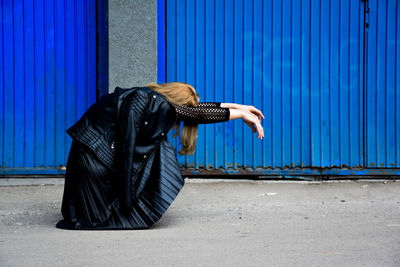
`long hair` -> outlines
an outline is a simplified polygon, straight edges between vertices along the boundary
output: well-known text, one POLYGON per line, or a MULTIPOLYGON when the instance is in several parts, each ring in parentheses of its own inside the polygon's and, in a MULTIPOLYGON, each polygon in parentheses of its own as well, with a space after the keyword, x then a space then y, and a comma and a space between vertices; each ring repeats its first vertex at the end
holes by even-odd
MULTIPOLYGON (((169 101, 180 105, 193 106, 197 106, 199 102, 199 96, 196 91, 194 87, 189 84, 181 82, 173 82, 169 83, 150 83, 145 86, 159 93, 164 95, 169 101)), ((192 154, 195 152, 197 140, 198 132, 198 124, 192 124, 184 122, 182 130, 180 128, 180 124, 178 121, 171 129, 175 129, 175 133, 172 137, 177 137, 181 131, 181 136, 180 138, 182 146, 180 151, 178 153, 182 155, 192 154)))

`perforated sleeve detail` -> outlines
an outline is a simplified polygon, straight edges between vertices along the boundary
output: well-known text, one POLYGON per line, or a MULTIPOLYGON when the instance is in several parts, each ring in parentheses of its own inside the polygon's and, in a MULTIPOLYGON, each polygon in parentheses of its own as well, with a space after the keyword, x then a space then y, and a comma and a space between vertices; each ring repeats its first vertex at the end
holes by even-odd
POLYGON ((203 107, 218 108, 220 107, 221 102, 200 102, 198 105, 198 107, 203 107))
POLYGON ((204 103, 208 103, 209 107, 207 106, 203 106, 199 104, 199 106, 193 107, 172 103, 175 107, 177 114, 177 121, 183 121, 188 123, 201 124, 206 124, 211 123, 224 122, 229 120, 230 113, 229 108, 225 108, 217 107, 218 103, 210 102, 202 102, 204 103))

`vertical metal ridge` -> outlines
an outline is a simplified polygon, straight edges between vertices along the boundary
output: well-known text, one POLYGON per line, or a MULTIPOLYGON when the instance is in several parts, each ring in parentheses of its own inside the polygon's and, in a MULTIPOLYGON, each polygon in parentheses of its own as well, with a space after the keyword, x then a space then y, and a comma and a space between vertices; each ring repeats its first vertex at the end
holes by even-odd
POLYGON ((5 115, 4 108, 4 67, 4 33, 3 9, 3 0, 0 0, 0 55, 0 98, 1 96, 0 103, 0 120, 1 118, 0 127, 0 135, 1 133, 0 140, 0 167, 1 169, 4 165, 4 139, 5 135, 4 128, 5 115))
MULTIPOLYGON (((254 18, 253 21, 253 57, 252 55, 253 60, 252 83, 253 83, 252 90, 252 97, 253 105, 258 109, 262 110, 262 92, 264 88, 262 82, 262 51, 263 47, 262 38, 262 25, 263 27, 262 19, 263 15, 262 14, 262 0, 255 0, 253 7, 254 18)), ((263 166, 262 157, 263 159, 262 146, 263 144, 261 140, 258 139, 256 133, 252 133, 253 137, 253 156, 254 160, 253 164, 253 168, 261 167, 263 166)))
POLYGON ((399 108, 398 107, 399 102, 398 101, 400 87, 399 83, 400 79, 400 74, 398 64, 399 60, 400 50, 399 52, 400 45, 399 26, 400 28, 399 12, 400 6, 398 1, 396 1, 396 11, 395 44, 396 42, 395 51, 395 90, 396 94, 395 101, 395 134, 396 132, 395 140, 395 166, 399 166, 400 164, 399 158, 400 152, 399 146, 400 142, 399 137, 399 133, 398 122, 400 118, 398 115, 399 108))
POLYGON ((290 3, 291 4, 290 9, 290 112, 289 110, 290 118, 290 125, 289 123, 290 131, 290 138, 289 142, 290 146, 290 160, 288 166, 290 167, 294 165, 294 154, 293 149, 295 145, 293 142, 293 48, 292 50, 293 44, 293 1, 291 0, 290 3))
POLYGON ((361 48, 358 54, 358 75, 361 82, 359 84, 359 92, 360 90, 358 101, 359 107, 358 111, 359 119, 359 147, 360 145, 359 158, 360 166, 364 167, 366 166, 365 157, 365 129, 365 105, 365 74, 366 70, 365 65, 365 49, 366 51, 365 42, 365 30, 366 32, 365 23, 365 13, 366 3, 364 3, 359 5, 358 10, 359 10, 358 15, 358 39, 359 47, 361 48))
MULTIPOLYGON (((188 1, 185 0, 185 35, 187 36, 185 39, 185 61, 185 81, 187 81, 190 85, 191 83, 188 78, 189 66, 188 61, 189 63, 188 56, 189 52, 188 41, 189 37, 188 29, 187 24, 188 26, 188 1)), ((188 161, 188 157, 187 155, 183 157, 184 159, 184 165, 186 165, 188 161)))
POLYGON ((261 125, 263 126, 264 136, 263 140, 257 141, 261 144, 257 146, 259 154, 257 155, 258 159, 258 168, 266 165, 266 144, 265 139, 268 138, 266 123, 266 119, 269 117, 265 113, 264 105, 266 90, 264 72, 264 65, 266 61, 265 58, 266 54, 264 50, 266 46, 266 39, 264 35, 266 30, 264 16, 265 16, 264 12, 265 12, 266 1, 260 1, 259 5, 260 23, 261 25, 259 26, 261 38, 259 45, 259 49, 260 49, 258 57, 260 57, 259 67, 260 79, 259 78, 260 91, 258 95, 259 96, 257 108, 264 114, 265 119, 261 121, 261 125))
POLYGON ((56 102, 57 90, 55 90, 57 86, 56 81, 57 72, 56 65, 56 50, 57 46, 56 41, 56 20, 55 15, 56 11, 55 0, 53 0, 52 4, 53 8, 52 16, 53 24, 53 44, 54 42, 53 51, 53 56, 52 61, 54 74, 52 78, 53 80, 53 99, 52 103, 54 107, 52 122, 53 126, 53 132, 52 130, 53 138, 53 143, 52 147, 53 153, 52 161, 49 166, 56 166, 57 159, 56 148, 57 135, 56 122, 56 107, 57 109, 56 102))
POLYGON ((166 35, 167 37, 166 30, 166 0, 157 0, 157 83, 164 83, 166 80, 166 64, 165 66, 166 60, 166 35))
POLYGON ((24 53, 23 20, 23 9, 22 2, 13 3, 13 14, 14 26, 13 30, 14 46, 14 82, 14 108, 13 112, 14 120, 14 144, 13 149, 14 159, 13 167, 25 164, 24 163, 24 143, 25 139, 24 134, 24 124, 25 120, 24 111, 24 105, 21 103, 24 103, 24 79, 18 78, 16 77, 24 74, 24 53))
POLYGON ((328 124, 329 134, 329 166, 332 166, 332 141, 331 122, 332 118, 331 105, 331 81, 330 83, 331 77, 331 52, 330 54, 331 48, 331 1, 329 1, 329 12, 328 10, 329 16, 328 24, 329 26, 329 41, 328 60, 328 64, 329 76, 328 74, 329 80, 328 81, 329 92, 328 96, 329 96, 328 102, 329 106, 328 112, 329 114, 328 118, 329 118, 328 124))
MULTIPOLYGON (((367 68, 365 63, 366 61, 366 20, 367 2, 363 1, 362 7, 359 13, 361 17, 362 14, 362 27, 359 27, 362 32, 362 43, 360 40, 362 51, 362 65, 359 64, 359 71, 361 65, 362 75, 362 84, 360 101, 362 102, 360 105, 359 111, 361 123, 361 127, 360 144, 362 147, 360 152, 362 156, 361 162, 363 167, 367 167, 366 156, 367 158, 366 149, 366 126, 365 128, 366 122, 366 114, 365 110, 366 104, 366 96, 365 98, 366 90, 366 79, 365 73, 367 72, 367 68)), ((361 25, 361 19, 359 19, 359 25, 361 25)), ((361 38, 359 32, 359 41, 361 38)))
POLYGON ((388 40, 388 15, 389 17, 388 10, 388 1, 386 1, 385 14, 385 26, 386 24, 385 31, 385 56, 384 63, 385 61, 384 67, 385 71, 384 84, 385 82, 384 97, 385 108, 384 111, 384 149, 384 156, 385 154, 384 161, 384 166, 388 166, 388 155, 389 157, 388 150, 388 123, 387 102, 387 89, 388 91, 387 82, 387 78, 388 80, 387 73, 387 60, 388 40))
MULTIPOLYGON (((203 45, 203 54, 202 61, 204 62, 202 66, 202 84, 201 88, 203 93, 203 98, 206 97, 206 88, 205 84, 206 72, 206 54, 207 50, 206 43, 206 35, 207 37, 206 28, 206 16, 207 12, 206 5, 206 0, 203 0, 203 13, 204 23, 201 25, 203 33, 203 37, 202 41, 203 45)), ((207 148, 206 135, 206 131, 207 125, 201 125, 200 127, 202 130, 201 138, 204 145, 203 145, 205 149, 202 151, 198 151, 201 156, 201 165, 206 168, 207 167, 206 162, 206 157, 207 153, 206 152, 207 148)))
MULTIPOLYGON (((224 28, 225 22, 225 12, 219 22, 217 19, 217 9, 225 10, 225 1, 222 1, 222 4, 218 5, 216 0, 214 2, 214 58, 215 56, 214 65, 214 99, 219 101, 224 102, 226 98, 225 95, 226 91, 224 79, 225 79, 224 61, 225 53, 225 36, 221 36, 217 34, 219 29, 218 27, 224 28), (217 53, 218 45, 222 48, 219 52, 223 55, 218 57, 217 53), (218 74, 219 74, 217 70, 222 70, 222 77, 217 78, 218 74), (222 93, 221 97, 216 98, 219 94, 222 89, 222 93), (219 81, 222 86, 220 87, 216 86, 219 81), (222 57, 221 63, 218 60, 222 57), (220 41, 218 43, 217 37, 220 41), (221 23, 221 25, 218 24, 221 23)), ((226 168, 227 157, 227 151, 225 145, 227 141, 226 138, 226 130, 224 126, 223 128, 219 125, 215 125, 214 132, 215 136, 219 142, 215 141, 215 150, 213 151, 215 158, 215 163, 214 168, 226 168), (218 129, 222 129, 222 136, 218 139, 218 129)))
POLYGON ((351 112, 352 112, 350 104, 351 97, 350 90, 351 92, 350 81, 350 59, 350 50, 351 42, 350 44, 351 36, 351 31, 350 27, 351 23, 351 11, 350 0, 348 3, 349 16, 348 17, 348 42, 349 44, 347 50, 348 57, 347 62, 348 67, 347 70, 347 85, 348 89, 347 96, 347 108, 349 112, 348 111, 347 118, 347 125, 348 129, 347 134, 349 138, 347 147, 348 151, 348 159, 347 166, 351 166, 352 159, 351 154, 352 150, 351 149, 351 112))
POLYGON ((33 1, 24 1, 24 53, 26 54, 24 68, 25 74, 24 78, 25 82, 25 129, 26 133, 25 142, 27 144, 25 148, 26 151, 24 161, 24 166, 34 166, 34 153, 35 138, 34 134, 35 130, 35 119, 34 114, 35 102, 35 98, 34 73, 35 69, 34 58, 34 30, 29 31, 29 27, 34 26, 34 5, 33 1))
MULTIPOLYGON (((235 85, 236 75, 235 70, 236 66, 235 62, 236 44, 235 40, 236 34, 236 1, 234 0, 232 2, 232 18, 233 22, 232 31, 232 36, 233 40, 232 47, 232 56, 233 60, 232 73, 233 77, 232 82, 232 98, 233 102, 235 102, 236 96, 235 85)), ((232 149, 233 153, 232 157, 233 161, 233 169, 235 169, 236 170, 238 166, 237 161, 238 163, 237 157, 238 159, 238 152, 236 149, 236 144, 237 142, 235 136, 236 138, 236 128, 235 126, 236 124, 233 120, 232 125, 232 149)), ((226 156, 224 154, 224 161, 226 160, 226 156)), ((224 2, 224 7, 225 5, 225 0, 224 2)))
POLYGON ((47 151, 48 147, 47 142, 48 142, 46 137, 48 133, 48 123, 47 121, 48 107, 47 83, 46 54, 47 56, 46 49, 46 0, 43 0, 43 54, 43 71, 44 69, 43 76, 43 106, 44 110, 43 115, 44 123, 43 140, 43 144, 44 148, 43 153, 44 158, 43 159, 43 167, 47 167, 48 159, 47 160, 48 155, 47 151))
POLYGON ((284 129, 285 121, 288 119, 284 117, 284 98, 285 96, 283 92, 284 92, 285 88, 284 77, 283 72, 284 74, 284 56, 283 58, 284 50, 284 29, 284 21, 283 19, 284 15, 284 11, 283 0, 280 3, 280 61, 278 65, 279 66, 280 65, 279 77, 280 79, 280 106, 279 108, 282 119, 280 123, 280 137, 281 135, 280 142, 281 149, 280 158, 280 163, 279 165, 282 169, 285 165, 285 158, 284 158, 286 154, 285 147, 285 139, 284 135, 285 133, 284 129))
POLYGON ((395 59, 396 55, 396 4, 392 1, 388 1, 386 7, 386 29, 385 33, 386 37, 385 54, 385 125, 386 123, 385 131, 385 167, 391 167, 396 166, 395 161, 396 161, 395 130, 396 121, 395 116, 395 111, 396 107, 394 102, 396 97, 396 83, 395 79, 396 65, 395 59))
MULTIPOLYGON (((250 52, 249 53, 250 57, 248 66, 250 70, 248 75, 249 77, 249 83, 252 89, 254 86, 253 76, 254 68, 254 15, 254 0, 250 0, 252 1, 249 1, 249 6, 251 17, 249 20, 250 24, 250 31, 251 37, 249 43, 250 52)), ((247 127, 246 129, 250 139, 246 139, 249 141, 248 149, 249 147, 249 162, 248 166, 250 167, 254 167, 255 162, 254 147, 253 148, 254 140, 254 136, 252 131, 247 127)), ((253 94, 254 96, 253 90, 255 89, 251 90, 250 89, 249 95, 246 101, 248 104, 253 105, 254 103, 253 94)))
POLYGON ((395 82, 396 63, 394 60, 396 56, 396 6, 393 1, 388 1, 386 8, 386 46, 385 79, 386 83, 385 88, 386 88, 385 93, 386 133, 386 140, 385 144, 386 150, 386 158, 385 167, 391 167, 396 166, 395 161, 396 156, 395 137, 395 126, 396 122, 395 117, 395 105, 394 101, 396 97, 396 80, 395 82))
MULTIPOLYGON (((65 0, 63 2, 63 21, 62 19, 63 27, 63 46, 64 50, 63 59, 64 79, 63 83, 64 93, 66 96, 67 92, 67 46, 66 42, 67 38, 66 39, 67 33, 66 27, 67 13, 67 5, 65 0)), ((66 132, 67 126, 67 98, 65 95, 63 98, 63 110, 64 114, 63 129, 63 137, 62 139, 64 144, 63 148, 64 152, 63 159, 64 164, 66 165, 67 159, 68 157, 67 152, 67 150, 69 154, 68 144, 69 145, 66 132)))
POLYGON ((352 111, 351 106, 351 100, 350 73, 350 69, 351 63, 350 65, 351 57, 350 49, 351 45, 351 27, 350 29, 351 23, 351 18, 352 16, 350 7, 350 0, 348 3, 348 15, 349 13, 348 22, 348 32, 349 30, 348 37, 347 36, 349 45, 347 49, 348 58, 347 61, 347 85, 348 89, 347 96, 347 108, 349 112, 347 115, 347 125, 348 129, 347 133, 349 138, 348 148, 347 146, 348 152, 348 160, 347 165, 350 166, 352 165, 352 153, 351 146, 352 148, 351 137, 351 115, 352 111))
MULTIPOLYGON (((216 4, 214 0, 213 3, 213 23, 214 27, 213 36, 213 54, 215 59, 216 55, 216 48, 215 50, 216 44, 216 17, 215 19, 216 13, 216 4)), ((215 75, 216 71, 216 61, 214 60, 212 66, 213 64, 213 83, 212 81, 213 88, 212 97, 213 95, 213 100, 216 101, 216 91, 217 89, 215 79, 216 81, 215 75)), ((211 153, 213 153, 213 164, 212 166, 216 167, 217 165, 217 156, 216 154, 217 150, 217 146, 215 138, 213 144, 213 149, 211 153)), ((214 125, 212 128, 212 133, 214 138, 218 137, 217 136, 217 127, 214 125)), ((222 156, 225 157, 225 155, 222 156)))
MULTIPOLYGON (((244 72, 244 67, 242 67, 241 74, 241 103, 244 103, 244 79, 245 81, 244 72)), ((245 0, 243 0, 241 1, 242 11, 242 28, 241 26, 242 31, 241 33, 243 37, 244 36, 245 28, 245 16, 244 12, 245 4, 245 0)), ((244 38, 242 38, 241 46, 242 66, 244 66, 244 59, 245 53, 244 42, 244 38)), ((241 150, 243 154, 242 163, 244 167, 245 165, 245 141, 241 142, 241 150)), ((245 138, 244 130, 245 130, 243 126, 238 126, 240 127, 241 135, 242 138, 245 138)))
MULTIPOLYGON (((214 13, 212 9, 214 5, 212 4, 213 0, 204 0, 205 8, 205 21, 204 25, 205 29, 205 36, 204 40, 205 46, 205 53, 204 60, 205 58, 204 71, 204 99, 212 101, 210 97, 213 89, 212 84, 214 78, 212 69, 214 64, 210 64, 214 61, 213 46, 213 42, 211 42, 214 34, 211 34, 215 29, 213 14, 214 13)), ((210 164, 214 161, 214 142, 215 144, 214 136, 210 135, 214 125, 208 124, 204 126, 205 151, 204 156, 204 162, 210 164)))
POLYGON ((322 37, 322 12, 321 1, 319 0, 318 3, 319 7, 318 12, 319 16, 318 21, 318 37, 319 35, 318 42, 318 106, 319 112, 318 117, 318 121, 319 129, 318 127, 319 141, 319 165, 322 166, 326 164, 323 160, 323 154, 324 154, 322 142, 323 135, 322 134, 322 83, 323 79, 321 71, 322 65, 321 63, 322 53, 321 41, 322 37))
MULTIPOLYGON (((90 0, 86 0, 84 5, 83 12, 85 26, 84 31, 84 53, 85 55, 84 59, 85 72, 88 73, 89 67, 89 51, 88 47, 89 43, 88 36, 88 29, 90 25, 89 21, 89 17, 87 13, 88 11, 88 5, 90 0)), ((89 96, 89 92, 90 91, 86 90, 84 95, 85 99, 85 105, 89 107, 90 101, 89 96)), ((87 88, 89 84, 89 82, 88 75, 85 75, 84 79, 84 83, 87 88)))
MULTIPOLYGON (((264 50, 263 52, 264 46, 264 1, 261 1, 261 35, 262 33, 261 42, 261 91, 261 107, 258 107, 260 111, 264 114, 264 108, 263 110, 264 104, 264 74, 263 76, 264 70, 264 50)), ((265 166, 265 156, 264 154, 265 140, 264 138, 261 142, 261 152, 262 152, 260 156, 261 158, 261 166, 265 166)), ((265 127, 265 121, 263 121, 262 126, 265 127)))
POLYGON ((338 88, 339 92, 338 96, 339 104, 339 133, 339 162, 340 166, 343 166, 344 162, 343 161, 343 151, 342 147, 343 143, 342 132, 343 132, 341 127, 342 125, 342 107, 343 105, 341 97, 342 93, 342 84, 341 80, 342 72, 342 68, 341 63, 342 65, 341 50, 341 44, 343 39, 342 38, 342 34, 340 30, 341 29, 342 15, 342 0, 339 0, 339 58, 338 56, 339 62, 338 66, 339 68, 339 84, 338 88))
MULTIPOLYGON (((224 145, 224 159, 223 166, 225 169, 229 167, 229 161, 231 160, 233 166, 235 169, 235 159, 236 155, 234 147, 235 142, 235 135, 232 136, 232 149, 228 149, 230 139, 229 134, 234 133, 235 129, 234 126, 234 122, 226 122, 224 129, 223 143, 224 145), (229 128, 231 124, 232 128, 229 128)), ((229 91, 227 91, 227 85, 226 64, 223 64, 223 71, 224 75, 222 80, 224 89, 223 95, 225 102, 228 98, 230 99, 234 99, 234 90, 231 89, 235 87, 232 81, 232 88, 229 88, 229 91)), ((226 29, 228 23, 227 22, 226 8, 227 10, 227 0, 223 0, 223 29, 226 29)), ((226 52, 227 42, 227 37, 224 33, 222 37, 223 43, 223 48, 226 52)), ((235 48, 235 43, 233 38, 235 31, 232 25, 232 54, 235 48)), ((233 19, 235 15, 233 6, 232 9, 232 24, 234 25, 236 23, 233 19)), ((223 52, 223 62, 227 62, 227 57, 225 52, 223 52)), ((234 60, 232 60, 233 65, 232 66, 232 76, 235 76, 234 64, 234 60)), ((233 53, 232 57, 234 57, 233 53)))
POLYGON ((3 26, 5 39, 10 40, 7 42, 5 42, 3 49, 8 52, 4 54, 4 101, 5 99, 4 110, 5 117, 4 124, 5 137, 9 140, 4 142, 4 154, 5 158, 4 163, 4 167, 14 167, 14 120, 13 122, 14 113, 14 60, 13 56, 14 52, 14 45, 13 41, 14 37, 13 35, 14 29, 13 6, 10 12, 6 12, 5 19, 3 16, 3 21, 6 21, 6 27, 3 26))
MULTIPOLYGON (((194 24, 195 40, 193 40, 194 44, 194 63, 195 61, 194 70, 195 70, 194 81, 196 88, 196 89, 199 94, 197 71, 198 70, 197 53, 198 48, 196 36, 198 35, 198 1, 194 1, 194 15, 195 19, 194 24)), ((193 158, 193 165, 196 166, 197 166, 199 161, 198 156, 197 149, 199 146, 199 141, 197 138, 197 144, 196 153, 194 153, 193 158)), ((201 129, 198 129, 198 133, 200 130, 201 129)))
POLYGON ((318 39, 318 67, 318 84, 319 88, 318 92, 319 96, 319 104, 318 102, 319 110, 319 165, 321 166, 326 165, 324 164, 322 154, 323 156, 322 139, 322 109, 321 105, 322 101, 322 95, 321 90, 322 86, 321 81, 322 80, 321 73, 321 59, 322 55, 321 50, 321 31, 322 25, 321 27, 322 22, 321 19, 322 15, 321 6, 321 1, 319 1, 319 18, 318 25, 319 29, 318 34, 319 38, 318 39))
POLYGON ((273 98, 274 92, 273 94, 274 88, 274 81, 273 70, 274 66, 273 59, 274 52, 273 54, 275 44, 274 37, 274 29, 275 25, 274 20, 274 13, 275 15, 274 8, 274 2, 275 1, 271 0, 271 97, 270 95, 271 103, 271 166, 272 168, 276 167, 276 165, 275 160, 276 160, 274 152, 275 150, 275 145, 274 147, 275 142, 274 138, 275 134, 274 135, 275 130, 274 117, 274 103, 273 98))
POLYGON ((4 130, 4 51, 3 46, 4 46, 3 42, 4 38, 3 21, 3 2, 4 1, 0 0, 0 98, 1 96, 0 103, 0 135, 1 133, 0 140, 0 168, 2 168, 4 164, 3 165, 4 153, 4 135, 5 137, 4 130))
MULTIPOLYGON (((23 92, 23 96, 24 102, 25 104, 26 102, 26 84, 25 80, 26 76, 26 63, 25 44, 25 18, 24 13, 25 7, 23 1, 22 6, 23 11, 22 14, 22 34, 23 42, 22 40, 23 54, 23 62, 22 60, 23 67, 24 79, 23 92)), ((26 131, 26 105, 24 104, 23 113, 24 120, 23 121, 23 138, 24 136, 23 147, 22 163, 25 167, 26 163, 26 136, 27 136, 26 131)))
POLYGON ((300 166, 303 167, 306 165, 305 160, 306 155, 305 151, 306 149, 304 145, 303 146, 304 132, 304 127, 305 129, 304 123, 305 121, 303 117, 304 110, 305 108, 303 102, 303 95, 305 90, 304 81, 304 72, 303 67, 305 60, 305 56, 303 55, 303 51, 305 44, 304 45, 304 40, 305 38, 303 36, 304 32, 303 27, 304 27, 303 22, 304 16, 303 12, 304 8, 305 5, 304 0, 301 0, 300 23, 300 37, 301 35, 300 44, 300 100, 299 98, 300 106, 300 137, 301 135, 300 141, 300 145, 301 149, 300 153, 301 157, 300 166))
MULTIPOLYGON (((375 150, 373 165, 371 166, 376 166, 378 162, 378 156, 379 152, 378 147, 378 122, 377 124, 378 117, 375 111, 374 122, 374 137, 373 135, 374 141, 374 152, 375 150)), ((378 96, 377 92, 378 84, 378 74, 379 73, 375 72, 375 89, 374 94, 375 92, 374 101, 374 108, 376 109, 378 105, 378 100, 377 96, 378 96)), ((375 46, 377 49, 378 45, 378 31, 379 27, 378 20, 378 16, 376 16, 376 42, 375 46)), ((378 56, 378 50, 375 54, 375 68, 377 68, 378 56)), ((376 6, 376 14, 378 14, 379 10, 379 1, 377 1, 376 6)))

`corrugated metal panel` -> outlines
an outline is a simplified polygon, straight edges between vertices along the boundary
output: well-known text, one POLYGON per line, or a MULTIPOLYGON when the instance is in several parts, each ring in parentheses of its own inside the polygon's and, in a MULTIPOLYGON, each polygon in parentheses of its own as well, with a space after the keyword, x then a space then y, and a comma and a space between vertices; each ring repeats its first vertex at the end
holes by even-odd
POLYGON ((53 173, 63 172, 62 165, 65 165, 71 141, 65 130, 74 123, 96 99, 96 0, 75 1, 51 0, 35 1, 31 0, 19 1, 3 0, 0 6, 0 113, 0 174, 53 173))
POLYGON ((386 168, 400 167, 400 86, 400 3, 396 0, 381 1, 373 0, 369 0, 369 6, 370 10, 369 21, 370 26, 366 33, 367 37, 366 50, 366 85, 365 89, 366 107, 365 135, 366 145, 366 166, 386 168))
POLYGON ((363 67, 363 4, 359 1, 344 0, 340 1, 306 0, 301 1, 243 0, 226 1, 222 0, 187 1, 183 0, 166 0, 166 81, 185 81, 195 86, 203 101, 235 102, 254 105, 262 110, 265 116, 264 123, 265 138, 262 142, 239 120, 211 125, 200 125, 197 151, 194 156, 178 157, 180 163, 188 167, 213 169, 218 168, 288 168, 301 167, 308 168, 358 166, 363 166, 363 67))

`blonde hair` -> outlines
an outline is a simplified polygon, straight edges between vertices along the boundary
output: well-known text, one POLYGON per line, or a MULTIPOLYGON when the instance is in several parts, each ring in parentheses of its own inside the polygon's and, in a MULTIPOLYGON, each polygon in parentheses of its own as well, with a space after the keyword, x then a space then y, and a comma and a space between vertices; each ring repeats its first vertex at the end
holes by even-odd
MULTIPOLYGON (((199 96, 196 91, 194 87, 189 84, 181 82, 172 82, 168 83, 150 83, 145 86, 159 93, 164 95, 169 101, 180 105, 193 106, 197 106, 199 102, 199 96)), ((180 138, 182 145, 181 149, 178 153, 182 155, 192 154, 195 152, 197 140, 198 130, 198 124, 192 124, 184 122, 180 138)), ((178 121, 171 129, 175 129, 175 133, 172 137, 177 137, 181 131, 180 127, 180 123, 178 121)))

